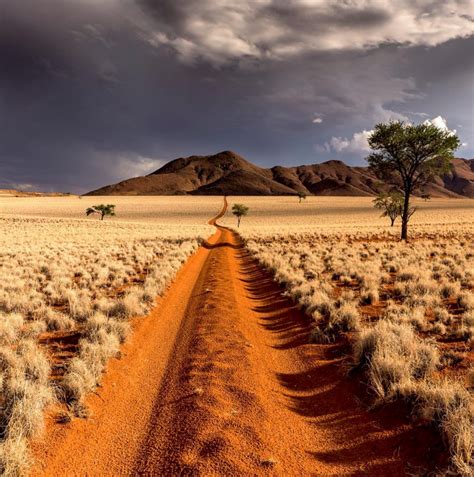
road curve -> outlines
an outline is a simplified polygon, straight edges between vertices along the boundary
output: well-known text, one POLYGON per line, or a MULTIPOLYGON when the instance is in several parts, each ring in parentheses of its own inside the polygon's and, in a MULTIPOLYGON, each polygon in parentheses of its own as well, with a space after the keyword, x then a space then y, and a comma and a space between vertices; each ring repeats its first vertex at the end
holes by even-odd
POLYGON ((406 466, 417 446, 411 441, 408 427, 394 423, 381 426, 378 419, 355 400, 354 385, 345 377, 341 367, 342 354, 336 346, 317 346, 308 344, 309 322, 246 250, 237 233, 216 224, 216 220, 228 210, 226 199, 220 215, 210 221, 218 230, 186 263, 165 295, 150 316, 138 322, 135 331, 123 348, 122 359, 111 361, 98 394, 90 397, 91 418, 60 426, 49 424, 47 438, 35 446, 36 465, 32 474, 45 476, 220 475, 279 475, 283 476, 312 475, 336 476, 349 475, 405 475, 406 466))

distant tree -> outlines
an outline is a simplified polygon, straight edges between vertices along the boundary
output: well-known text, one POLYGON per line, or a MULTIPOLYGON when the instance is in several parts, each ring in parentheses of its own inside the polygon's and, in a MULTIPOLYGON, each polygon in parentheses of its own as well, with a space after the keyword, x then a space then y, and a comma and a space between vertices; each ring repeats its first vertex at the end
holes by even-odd
POLYGON ((101 205, 97 205, 87 208, 86 211, 86 215, 88 216, 92 214, 96 214, 100 215, 100 220, 102 220, 107 216, 115 216, 115 205, 111 204, 99 204, 101 205))
POLYGON ((240 227, 241 217, 246 216, 249 210, 250 209, 246 206, 242 204, 234 204, 232 208, 232 214, 236 216, 237 218, 238 227, 240 227))
POLYGON ((299 203, 301 203, 302 199, 306 199, 306 194, 304 192, 300 191, 297 194, 299 198, 299 203))
POLYGON ((400 192, 395 191, 388 193, 380 193, 373 201, 375 208, 382 210, 382 217, 389 217, 391 221, 391 226, 393 226, 397 217, 402 215, 403 210, 404 198, 400 192))
POLYGON ((407 240, 408 232, 408 222, 414 210, 410 208, 410 198, 413 192, 428 182, 434 175, 449 172, 454 151, 460 146, 459 138, 453 133, 447 130, 443 130, 430 123, 425 123, 414 125, 398 121, 393 121, 388 123, 381 123, 376 125, 368 140, 370 148, 374 151, 366 158, 370 168, 378 178, 397 186, 401 186, 404 200, 402 214, 401 240, 407 240))
POLYGON ((428 193, 423 193, 422 195, 421 193, 421 198, 425 200, 426 201, 430 200, 431 199, 431 195, 428 193))

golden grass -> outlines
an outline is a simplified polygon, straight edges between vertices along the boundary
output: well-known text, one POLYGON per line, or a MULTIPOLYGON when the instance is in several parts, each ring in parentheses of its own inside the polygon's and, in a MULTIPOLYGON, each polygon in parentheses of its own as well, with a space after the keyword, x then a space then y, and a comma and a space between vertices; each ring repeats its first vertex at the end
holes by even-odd
MULTIPOLYGON (((449 375, 454 357, 445 355, 440 345, 450 339, 471 348, 474 336, 473 269, 474 200, 446 200, 416 201, 420 209, 414 215, 409 233, 418 239, 404 245, 397 240, 399 227, 390 228, 368 198, 309 197, 299 205, 297 197, 229 197, 229 204, 242 203, 251 207, 240 228, 249 248, 314 318, 314 340, 322 342, 334 340, 344 333, 353 335, 356 364, 362 364, 358 350, 373 346, 365 366, 367 381, 380 399, 402 398, 413 401, 418 413, 434 421, 449 445, 457 471, 466 473, 472 458, 472 417, 466 386, 437 379, 440 370, 449 375), (376 333, 376 313, 383 333, 376 333), (379 344, 379 338, 392 347, 379 344)), ((108 360, 116 355, 129 330, 128 318, 146 313, 199 242, 214 231, 206 222, 221 208, 221 197, 74 197, 0 198, 0 381, 2 385, 0 471, 11 476, 25 470, 28 460, 26 440, 41 431, 45 407, 55 398, 68 402, 71 414, 86 415, 83 397, 99 383, 108 360), (48 375, 58 372, 41 337, 77 334, 77 352, 59 373, 59 379, 53 387, 48 375), (85 208, 98 203, 115 203, 117 216, 103 221, 85 215, 85 208)), ((229 214, 220 221, 235 228, 235 218, 229 214)))
POLYGON ((98 385, 109 358, 118 356, 120 343, 124 341, 130 328, 127 319, 145 314, 153 305, 156 296, 161 294, 186 259, 214 229, 206 221, 218 212, 222 202, 220 198, 113 198, 42 197, 38 198, 0 198, 0 384, 2 388, 0 412, 1 433, 0 450, 0 474, 15 475, 25 472, 29 460, 26 441, 42 431, 44 409, 55 399, 66 403, 71 414, 85 417, 84 396, 98 385), (72 358, 58 362, 46 344, 49 338, 61 343, 61 337, 67 335, 76 336, 77 351, 72 358), (102 221, 85 217, 85 207, 102 202, 117 204, 117 217, 102 221))
MULTIPOLYGON (((399 234, 399 218, 394 227, 390 227, 389 219, 380 217, 380 211, 373 208, 372 198, 364 197, 323 197, 309 196, 299 204, 297 197, 238 197, 232 196, 228 198, 230 209, 234 203, 242 203, 250 208, 248 216, 243 217, 239 231, 244 234, 248 232, 273 234, 312 231, 333 231, 337 233, 341 227, 344 232, 375 231, 384 231, 399 234)), ((474 222, 474 199, 434 199, 427 201, 420 199, 414 199, 413 203, 418 209, 412 218, 410 230, 414 230, 441 225, 447 228, 456 228, 460 226, 472 226, 474 222)), ((225 218, 220 220, 223 225, 236 227, 236 219, 228 213, 225 218)))
POLYGON ((21 217, 33 217, 71 219, 81 219, 91 221, 98 221, 97 216, 86 217, 85 212, 88 207, 103 203, 116 204, 116 217, 105 219, 109 221, 118 222, 130 221, 150 224, 184 226, 204 225, 222 207, 222 197, 176 196, 97 197, 86 196, 82 197, 75 196, 57 197, 27 197, 17 198, 0 196, 0 216, 21 217))
MULTIPOLYGON (((469 476, 474 462, 473 416, 472 377, 469 373, 474 342, 474 200, 449 200, 415 201, 420 208, 416 213, 409 230, 411 239, 407 244, 398 240, 399 226, 391 228, 372 207, 371 198, 322 198, 316 197, 299 204, 297 198, 230 198, 229 203, 238 202, 250 207, 249 216, 243 218, 240 230, 248 248, 265 267, 271 270, 290 296, 314 318, 313 342, 327 343, 347 336, 353 344, 354 364, 361 370, 374 399, 380 402, 402 399, 412 405, 415 418, 430 421, 437 427, 451 455, 454 472, 469 476)), ((227 216, 225 223, 235 228, 235 220, 227 216)))

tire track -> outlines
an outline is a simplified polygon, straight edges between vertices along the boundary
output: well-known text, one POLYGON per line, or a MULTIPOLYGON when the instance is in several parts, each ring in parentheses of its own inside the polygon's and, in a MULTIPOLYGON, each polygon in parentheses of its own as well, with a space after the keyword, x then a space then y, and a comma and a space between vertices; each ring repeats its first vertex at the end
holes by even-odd
POLYGON ((219 229, 186 264, 154 313, 156 318, 141 325, 126 346, 124 359, 111 364, 100 393, 102 399, 90 398, 94 415, 91 419, 70 424, 40 448, 37 475, 158 475, 163 476, 186 475, 334 475, 406 475, 408 462, 420 461, 411 427, 385 416, 382 427, 380 414, 367 412, 355 399, 355 385, 345 377, 341 366, 342 354, 336 345, 317 346, 308 344, 310 322, 282 292, 270 275, 249 255, 237 234, 215 223, 225 212, 228 204, 226 198, 220 215, 210 221, 219 229))

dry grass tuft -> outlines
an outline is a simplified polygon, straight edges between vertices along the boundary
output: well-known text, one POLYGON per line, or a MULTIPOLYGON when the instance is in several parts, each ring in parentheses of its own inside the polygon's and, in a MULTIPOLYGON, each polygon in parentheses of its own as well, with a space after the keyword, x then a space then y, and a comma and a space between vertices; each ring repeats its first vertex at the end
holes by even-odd
POLYGON ((17 475, 23 472, 26 464, 29 460, 25 443, 26 439, 36 436, 42 431, 44 424, 43 414, 45 407, 51 403, 54 399, 52 390, 49 384, 50 367, 47 358, 32 340, 20 341, 15 350, 10 347, 0 347, 0 377, 2 392, 2 405, 0 409, 0 427, 3 440, 0 446, 0 467, 6 475, 17 475))
MULTIPOLYGON (((268 226, 250 217, 239 231, 244 237, 245 243, 261 264, 274 273, 275 279, 286 288, 286 293, 314 319, 311 341, 318 343, 330 343, 347 334, 353 345, 353 356, 356 367, 364 371, 363 375, 375 399, 380 403, 401 399, 409 403, 423 422, 431 422, 438 430, 451 454, 452 472, 468 476, 472 465, 472 433, 473 427, 472 396, 460 383, 448 377, 458 375, 463 368, 467 353, 449 353, 450 343, 464 343, 467 348, 474 342, 474 255, 468 251, 474 248, 472 223, 449 224, 442 227, 412 226, 413 241, 404 244, 393 238, 393 230, 368 224, 343 226, 330 222, 316 232, 313 226, 300 224, 292 231, 270 225, 275 219, 273 213, 268 216, 268 226), (442 345, 444 350, 441 357, 439 350, 442 345)), ((472 390, 473 376, 466 374, 466 381, 472 390)), ((256 216, 259 212, 256 204, 252 209, 256 216)), ((267 219, 263 211, 260 220, 267 219)))
POLYGON ((87 417, 84 397, 97 386, 110 358, 119 356, 119 348, 130 332, 130 324, 127 320, 147 313, 186 259, 213 230, 203 219, 201 223, 195 219, 201 213, 206 214, 206 219, 219 209, 220 199, 205 199, 206 205, 199 210, 196 201, 182 200, 186 208, 181 216, 176 213, 176 198, 172 198, 175 212, 171 218, 169 203, 167 211, 155 204, 168 199, 118 199, 124 206, 122 215, 138 222, 127 222, 120 219, 101 224, 83 217, 85 205, 82 200, 45 199, 37 210, 38 200, 22 202, 15 200, 1 205, 3 214, 14 204, 13 215, 0 215, 0 384, 2 391, 0 411, 0 473, 7 475, 21 475, 27 470, 27 440, 42 432, 45 407, 57 396, 68 405, 76 416, 87 417), (63 336, 80 336, 76 356, 54 364, 54 374, 61 384, 54 394, 50 385, 51 366, 48 353, 44 353, 39 343, 61 342, 63 336), (154 214, 159 208, 162 214, 161 225, 154 214), (26 216, 17 216, 22 209, 26 216), (42 219, 40 213, 51 217, 42 219))

